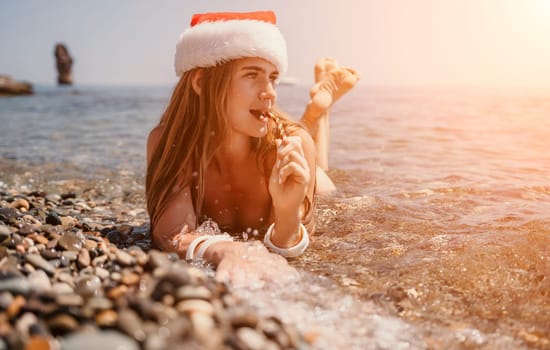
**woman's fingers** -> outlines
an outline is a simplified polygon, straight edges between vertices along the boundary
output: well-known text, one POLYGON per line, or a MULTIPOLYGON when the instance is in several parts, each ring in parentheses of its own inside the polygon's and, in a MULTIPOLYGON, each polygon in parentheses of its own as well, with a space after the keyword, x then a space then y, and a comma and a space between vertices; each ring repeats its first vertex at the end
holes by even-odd
POLYGON ((272 174, 272 180, 277 182, 280 184, 284 183, 289 177, 293 177, 294 181, 305 184, 309 183, 310 177, 309 167, 307 161, 303 155, 296 150, 293 150, 280 159, 278 159, 272 174))
POLYGON ((291 176, 299 183, 308 183, 309 179, 309 169, 307 160, 305 159, 300 136, 289 136, 284 139, 279 141, 278 145, 276 167, 278 170, 278 183, 283 183, 291 176))
POLYGON ((292 163, 280 169, 279 174, 279 183, 285 183, 290 176, 294 181, 301 184, 309 184, 309 171, 307 171, 301 167, 298 166, 294 163, 292 163))
POLYGON ((296 136, 289 136, 284 139, 285 140, 280 140, 278 143, 278 148, 277 153, 279 158, 281 158, 285 156, 289 153, 293 151, 296 151, 303 156, 304 154, 302 146, 302 141, 300 137, 296 136))
POLYGON ((279 168, 282 168, 287 165, 291 163, 296 163, 300 166, 304 168, 308 168, 308 164, 307 161, 303 155, 298 152, 294 150, 293 150, 280 159, 278 165, 279 168))

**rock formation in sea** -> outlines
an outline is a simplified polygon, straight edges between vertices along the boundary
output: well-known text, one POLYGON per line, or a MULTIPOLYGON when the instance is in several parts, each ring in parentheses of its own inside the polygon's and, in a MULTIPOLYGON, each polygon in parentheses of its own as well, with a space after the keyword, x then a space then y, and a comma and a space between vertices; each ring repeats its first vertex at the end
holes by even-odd
POLYGON ((30 83, 22 81, 18 81, 13 79, 9 76, 5 75, 0 75, 0 96, 7 95, 27 95, 33 93, 33 87, 30 83))
POLYGON ((58 74, 58 85, 73 85, 72 68, 73 60, 68 51, 67 47, 62 43, 57 43, 55 47, 54 54, 56 61, 56 66, 58 74))

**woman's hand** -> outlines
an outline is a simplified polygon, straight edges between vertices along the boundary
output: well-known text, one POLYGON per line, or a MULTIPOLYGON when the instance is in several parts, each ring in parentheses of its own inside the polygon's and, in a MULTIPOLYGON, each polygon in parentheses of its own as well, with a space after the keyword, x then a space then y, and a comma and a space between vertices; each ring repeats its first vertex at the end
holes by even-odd
POLYGON ((224 252, 223 256, 216 269, 216 279, 220 281, 228 282, 234 287, 261 288, 266 282, 271 283, 287 283, 298 275, 296 269, 290 266, 285 258, 277 254, 270 253, 262 243, 258 241, 250 242, 234 242, 220 243, 229 245, 223 248, 224 252))
POLYGON ((277 146, 277 155, 276 160, 271 172, 269 183, 269 191, 272 197, 275 210, 277 211, 282 209, 290 213, 295 212, 296 214, 304 200, 311 179, 310 170, 302 146, 302 140, 300 136, 288 136, 281 140, 276 140, 277 146))

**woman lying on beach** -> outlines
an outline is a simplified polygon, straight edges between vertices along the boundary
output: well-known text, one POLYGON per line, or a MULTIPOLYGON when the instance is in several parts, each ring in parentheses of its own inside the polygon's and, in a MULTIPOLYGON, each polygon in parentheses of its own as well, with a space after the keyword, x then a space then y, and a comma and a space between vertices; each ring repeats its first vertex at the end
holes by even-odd
POLYGON ((276 25, 273 11, 245 13, 212 13, 193 16, 191 27, 183 33, 177 44, 175 60, 176 71, 180 78, 160 122, 150 133, 147 146, 146 196, 154 244, 162 250, 177 252, 184 259, 206 261, 216 266, 217 278, 243 282, 251 278, 268 278, 274 271, 265 267, 272 265, 281 274, 289 267, 284 258, 295 257, 303 253, 315 228, 314 207, 316 193, 332 191, 336 188, 323 170, 327 170, 328 132, 328 108, 340 97, 355 85, 360 76, 353 70, 339 67, 332 59, 322 59, 315 66, 316 85, 310 91, 311 99, 299 124, 277 109, 275 85, 279 77, 287 68, 286 43, 276 25), (244 235, 263 237, 263 243, 235 241, 232 235, 244 235), (206 232, 200 224, 206 222, 206 226, 219 225, 219 232, 206 232))

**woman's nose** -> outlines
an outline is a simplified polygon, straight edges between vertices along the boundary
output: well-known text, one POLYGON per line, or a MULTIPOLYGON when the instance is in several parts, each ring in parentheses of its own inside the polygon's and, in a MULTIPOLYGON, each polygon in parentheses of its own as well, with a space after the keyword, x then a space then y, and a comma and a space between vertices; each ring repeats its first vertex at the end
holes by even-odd
POLYGON ((274 100, 276 96, 276 92, 272 84, 270 82, 268 85, 267 83, 265 87, 260 93, 260 99, 263 100, 274 100))

